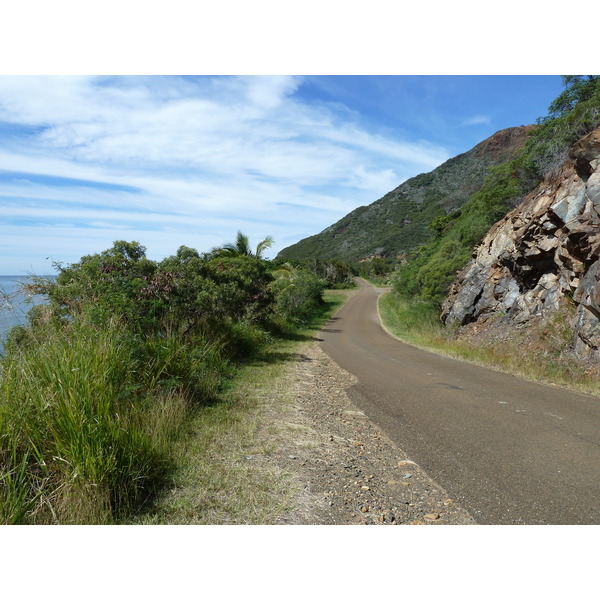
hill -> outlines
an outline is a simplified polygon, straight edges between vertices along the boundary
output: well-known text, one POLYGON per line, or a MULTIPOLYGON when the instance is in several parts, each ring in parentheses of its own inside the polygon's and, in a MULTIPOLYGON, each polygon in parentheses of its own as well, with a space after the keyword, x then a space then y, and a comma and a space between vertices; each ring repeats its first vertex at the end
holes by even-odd
POLYGON ((548 175, 556 175, 567 158, 571 147, 574 143, 600 125, 600 76, 564 76, 566 90, 550 105, 548 116, 540 119, 522 147, 516 151, 510 160, 492 167, 482 186, 471 197, 460 210, 436 222, 436 235, 399 265, 393 276, 393 286, 396 293, 405 298, 418 298, 432 302, 439 307, 446 297, 457 272, 467 264, 472 256, 474 247, 479 244, 490 227, 515 207, 548 175))
POLYGON ((434 238, 435 232, 430 226, 434 219, 455 214, 482 185, 492 167, 505 162, 524 144, 533 125, 505 129, 496 133, 467 152, 450 159, 429 173, 421 174, 406 181, 370 205, 357 208, 342 219, 318 234, 304 239, 280 252, 277 258, 292 259, 333 259, 345 262, 356 262, 378 256, 396 258, 434 238))

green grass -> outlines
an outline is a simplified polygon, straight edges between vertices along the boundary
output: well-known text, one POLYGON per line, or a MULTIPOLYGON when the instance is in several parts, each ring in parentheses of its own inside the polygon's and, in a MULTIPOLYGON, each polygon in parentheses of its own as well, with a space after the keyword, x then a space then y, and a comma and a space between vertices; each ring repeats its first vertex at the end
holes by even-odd
POLYGON ((174 467, 171 446, 183 430, 193 407, 215 395, 226 366, 215 347, 195 339, 194 344, 175 333, 155 338, 138 339, 113 321, 99 327, 83 318, 62 327, 50 322, 19 332, 19 343, 8 343, 6 353, 0 364, 0 496, 0 522, 42 524, 115 524, 146 505, 169 477, 174 467))
POLYGON ((325 304, 314 314, 307 327, 289 332, 286 337, 274 341, 240 367, 226 389, 214 403, 197 411, 186 432, 173 449, 178 467, 175 473, 172 486, 161 495, 152 509, 130 521, 139 524, 267 524, 275 522, 278 516, 293 506, 294 483, 290 475, 277 468, 268 458, 276 450, 282 434, 267 416, 271 410, 280 415, 291 408, 291 402, 283 376, 289 364, 298 359, 305 344, 315 342, 317 332, 348 298, 347 293, 325 292, 325 304))
POLYGON ((407 342, 421 347, 432 348, 441 346, 445 339, 442 325, 439 320, 439 313, 434 304, 424 301, 411 302, 390 293, 379 296, 378 309, 382 323, 389 332, 407 342))
MULTIPOLYGON (((262 476, 258 485, 249 487, 246 464, 240 457, 255 440, 256 421, 249 416, 256 410, 260 387, 269 387, 295 353, 294 346, 307 341, 343 300, 343 294, 333 293, 305 319, 305 329, 269 332, 247 321, 222 320, 219 335, 208 341, 200 334, 165 325, 155 332, 139 332, 115 320, 98 325, 84 312, 74 319, 61 321, 46 307, 35 313, 35 326, 16 328, 10 333, 0 365, 0 524, 116 524, 144 520, 164 489, 199 476, 202 483, 191 487, 194 495, 210 516, 214 501, 228 514, 235 515, 243 506, 254 507, 243 520, 263 521, 261 494, 276 490, 276 482, 262 476)), ((189 504, 183 513, 173 518, 179 522, 189 518, 189 504)))
POLYGON ((568 311, 573 309, 566 306, 553 317, 528 329, 513 330, 509 336, 470 339, 461 337, 456 330, 444 327, 439 318, 439 311, 433 303, 406 300, 392 293, 379 297, 379 312, 382 323, 389 332, 406 343, 447 356, 524 377, 531 380, 600 395, 600 377, 597 369, 583 363, 569 353, 571 331, 568 327, 568 311))

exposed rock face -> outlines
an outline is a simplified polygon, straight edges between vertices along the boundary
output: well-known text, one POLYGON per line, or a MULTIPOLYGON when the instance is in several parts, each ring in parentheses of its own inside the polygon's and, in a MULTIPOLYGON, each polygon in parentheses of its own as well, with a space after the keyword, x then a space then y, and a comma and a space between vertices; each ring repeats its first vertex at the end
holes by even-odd
POLYGON ((498 131, 490 137, 479 144, 474 148, 479 158, 487 158, 496 161, 506 156, 510 156, 521 147, 529 134, 537 126, 533 125, 514 127, 498 131))
POLYGON ((572 299, 575 308, 571 323, 573 331, 573 346, 580 356, 600 358, 600 127, 574 144, 558 175, 549 176, 517 207, 492 227, 476 250, 472 261, 459 273, 443 306, 442 319, 447 324, 457 322, 463 325, 473 322, 484 323, 494 316, 511 325, 525 324, 558 310, 566 299, 572 299))

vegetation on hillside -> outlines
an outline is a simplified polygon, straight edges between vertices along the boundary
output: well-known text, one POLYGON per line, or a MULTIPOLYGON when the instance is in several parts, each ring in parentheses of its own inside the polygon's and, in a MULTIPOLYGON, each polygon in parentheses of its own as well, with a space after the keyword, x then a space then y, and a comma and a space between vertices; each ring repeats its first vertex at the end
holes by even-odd
POLYGON ((286 260, 336 260, 347 263, 353 263, 370 258, 395 258, 406 253, 433 238, 434 233, 428 225, 435 219, 453 215, 483 183, 491 167, 506 160, 515 146, 524 140, 527 128, 523 127, 505 131, 491 137, 499 144, 488 144, 488 139, 469 151, 450 159, 431 172, 418 175, 408 180, 369 206, 359 207, 334 224, 318 234, 307 238, 281 251, 279 257, 286 260))
POLYGON ((149 506, 174 471, 172 444, 187 430, 191 417, 213 405, 236 366, 269 346, 272 341, 308 321, 323 307, 322 292, 327 283, 310 271, 297 266, 283 275, 281 267, 260 258, 261 243, 255 252, 201 253, 182 245, 175 255, 158 262, 147 259, 145 248, 136 242, 116 241, 110 249, 84 257, 74 265, 58 266, 58 276, 52 280, 37 279, 32 291, 48 295, 49 304, 32 308, 28 326, 11 330, 0 363, 0 523, 119 523, 149 506))
POLYGON ((457 272, 471 259, 473 249, 493 224, 519 203, 544 177, 562 164, 572 143, 600 124, 600 78, 596 76, 564 76, 565 91, 550 105, 547 117, 538 119, 536 127, 501 131, 510 138, 505 147, 493 136, 470 151, 449 160, 433 171, 410 179, 369 206, 359 207, 319 234, 307 238, 283 250, 278 256, 283 260, 297 260, 305 263, 318 260, 338 261, 350 264, 353 272, 369 277, 382 266, 376 261, 397 262, 398 268, 392 279, 395 291, 406 298, 417 298, 440 306, 457 272), (517 151, 518 142, 525 133, 527 138, 517 151))
POLYGON ((438 305, 444 300, 457 271, 464 267, 471 258, 473 249, 492 225, 514 207, 532 190, 540 183, 546 173, 560 166, 564 161, 572 144, 578 139, 600 125, 600 78, 595 76, 567 76, 563 78, 566 90, 549 106, 549 115, 538 120, 538 125, 531 133, 526 143, 509 162, 493 167, 483 185, 460 210, 431 222, 430 229, 434 235, 432 240, 411 253, 399 267, 393 279, 394 290, 403 297, 424 299, 438 305))

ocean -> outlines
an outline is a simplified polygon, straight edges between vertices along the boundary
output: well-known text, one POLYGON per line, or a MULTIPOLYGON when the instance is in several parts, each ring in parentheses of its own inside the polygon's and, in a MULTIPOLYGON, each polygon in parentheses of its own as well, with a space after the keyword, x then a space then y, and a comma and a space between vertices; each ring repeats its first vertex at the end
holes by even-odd
POLYGON ((21 282, 26 283, 32 279, 27 276, 16 276, 0 276, 0 351, 8 333, 11 328, 17 325, 22 325, 27 323, 27 313, 34 305, 46 303, 46 298, 42 296, 34 296, 28 304, 27 297, 23 294, 17 292, 21 282))

